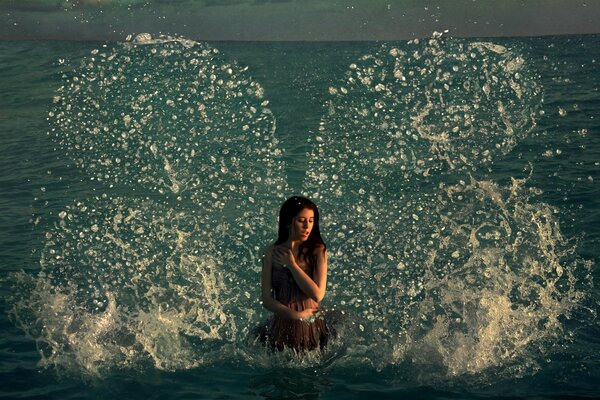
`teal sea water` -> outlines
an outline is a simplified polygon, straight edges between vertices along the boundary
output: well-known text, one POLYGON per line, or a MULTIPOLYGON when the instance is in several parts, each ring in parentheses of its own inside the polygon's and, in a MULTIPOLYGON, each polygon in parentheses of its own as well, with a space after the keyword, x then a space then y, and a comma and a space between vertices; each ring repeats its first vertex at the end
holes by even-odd
POLYGON ((181 38, 138 36, 121 42, 0 42, 0 205, 0 257, 1 279, 0 396, 4 398, 326 398, 379 396, 391 398, 596 398, 600 392, 600 344, 598 275, 600 218, 600 36, 578 36, 508 39, 456 39, 437 35, 409 42, 256 43, 226 42, 200 43, 181 38), (268 316, 259 303, 261 250, 275 238, 277 210, 284 198, 300 192, 314 199, 321 208, 323 234, 329 249, 328 291, 322 304, 343 314, 338 336, 324 353, 271 355, 253 341, 251 330, 268 316))

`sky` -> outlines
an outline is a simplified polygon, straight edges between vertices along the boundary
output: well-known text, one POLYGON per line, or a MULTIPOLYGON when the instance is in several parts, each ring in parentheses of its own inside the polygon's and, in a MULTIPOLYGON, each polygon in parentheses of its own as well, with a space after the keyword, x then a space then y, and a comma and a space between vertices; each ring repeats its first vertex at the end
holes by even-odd
POLYGON ((431 36, 432 32, 448 30, 448 35, 462 37, 528 36, 600 33, 600 0, 361 0, 351 1, 315 0, 0 0, 0 40, 30 39, 91 40, 122 40, 130 34, 143 33, 177 35, 199 40, 304 41, 375 40, 398 40, 431 36))

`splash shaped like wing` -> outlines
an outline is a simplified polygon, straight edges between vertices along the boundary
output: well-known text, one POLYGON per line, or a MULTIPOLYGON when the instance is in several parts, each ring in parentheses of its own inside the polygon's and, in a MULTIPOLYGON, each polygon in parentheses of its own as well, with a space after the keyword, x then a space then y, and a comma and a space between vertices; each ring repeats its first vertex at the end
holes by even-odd
POLYGON ((264 194, 283 190, 283 165, 277 163, 278 141, 274 136, 275 120, 267 106, 262 87, 247 75, 246 69, 225 61, 216 49, 190 40, 162 38, 125 43, 121 48, 94 50, 90 58, 82 62, 81 68, 66 78, 67 82, 55 99, 58 107, 49 114, 55 123, 54 132, 60 145, 93 180, 127 188, 171 200, 190 201, 199 207, 215 221, 242 208, 252 208, 266 199, 264 194))
POLYGON ((538 201, 524 179, 513 179, 513 184, 501 185, 487 174, 487 167, 507 153, 533 129, 542 91, 520 54, 496 44, 435 37, 425 41, 414 40, 397 47, 387 45, 351 64, 343 82, 329 88, 330 96, 309 163, 304 191, 316 200, 324 210, 324 232, 329 232, 331 267, 331 302, 348 311, 360 338, 355 350, 357 362, 366 358, 379 367, 408 360, 424 365, 437 366, 450 375, 476 373, 495 365, 518 369, 521 361, 533 366, 538 349, 543 353, 549 338, 557 337, 562 328, 560 318, 573 310, 582 294, 575 283, 589 265, 573 256, 572 247, 562 237, 552 207, 538 201))
POLYGON ((50 114, 53 134, 60 147, 92 181, 90 186, 97 194, 83 197, 77 193, 72 204, 66 205, 46 234, 39 277, 29 282, 30 290, 15 309, 21 325, 37 340, 46 363, 56 365, 72 364, 79 369, 95 372, 149 361, 160 369, 190 368, 206 361, 222 347, 219 343, 241 340, 248 332, 248 322, 258 308, 257 273, 259 249, 275 234, 264 229, 276 220, 276 212, 286 189, 284 167, 274 134, 275 121, 260 85, 249 77, 246 69, 224 59, 215 48, 191 41, 164 37, 154 40, 142 36, 134 41, 94 50, 75 71, 64 77, 66 82, 55 99, 55 108, 50 114))

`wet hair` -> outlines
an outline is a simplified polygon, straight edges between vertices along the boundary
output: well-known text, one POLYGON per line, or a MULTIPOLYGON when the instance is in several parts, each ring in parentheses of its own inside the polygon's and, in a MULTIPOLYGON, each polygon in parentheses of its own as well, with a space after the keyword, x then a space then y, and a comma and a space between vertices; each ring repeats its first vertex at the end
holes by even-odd
POLYGON ((299 247, 299 254, 304 256, 308 263, 313 266, 316 264, 315 250, 318 248, 327 249, 320 233, 319 220, 319 213, 316 204, 309 199, 301 196, 293 196, 284 202, 281 207, 279 215, 279 220, 278 237, 275 245, 283 244, 289 238, 290 228, 293 219, 304 209, 311 209, 314 213, 314 223, 310 234, 306 241, 302 242, 299 247))

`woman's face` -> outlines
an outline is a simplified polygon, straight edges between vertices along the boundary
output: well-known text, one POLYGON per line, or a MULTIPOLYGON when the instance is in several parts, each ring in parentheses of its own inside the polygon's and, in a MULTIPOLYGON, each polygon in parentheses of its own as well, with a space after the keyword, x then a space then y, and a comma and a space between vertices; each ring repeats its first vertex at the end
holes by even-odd
POLYGON ((292 221, 291 230, 290 235, 293 241, 303 241, 307 240, 312 230, 314 223, 314 211, 306 208, 301 210, 292 221))

